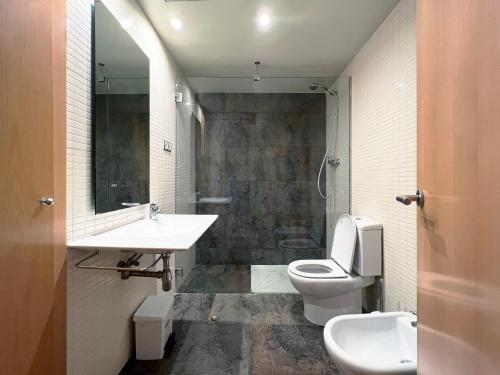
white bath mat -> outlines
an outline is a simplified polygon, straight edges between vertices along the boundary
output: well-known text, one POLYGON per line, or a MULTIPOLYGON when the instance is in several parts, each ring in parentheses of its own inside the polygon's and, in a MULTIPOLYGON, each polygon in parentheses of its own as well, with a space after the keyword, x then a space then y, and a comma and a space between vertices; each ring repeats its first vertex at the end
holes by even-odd
POLYGON ((252 293, 283 293, 298 294, 298 292, 291 283, 287 273, 287 265, 251 265, 251 289, 252 293))

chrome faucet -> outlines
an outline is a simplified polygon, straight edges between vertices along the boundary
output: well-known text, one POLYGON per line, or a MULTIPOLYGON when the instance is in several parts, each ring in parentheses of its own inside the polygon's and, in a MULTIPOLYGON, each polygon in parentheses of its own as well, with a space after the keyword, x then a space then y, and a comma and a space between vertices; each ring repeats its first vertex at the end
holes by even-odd
POLYGON ((152 220, 158 220, 158 213, 160 212, 159 207, 160 206, 156 203, 150 203, 150 211, 149 218, 152 220))

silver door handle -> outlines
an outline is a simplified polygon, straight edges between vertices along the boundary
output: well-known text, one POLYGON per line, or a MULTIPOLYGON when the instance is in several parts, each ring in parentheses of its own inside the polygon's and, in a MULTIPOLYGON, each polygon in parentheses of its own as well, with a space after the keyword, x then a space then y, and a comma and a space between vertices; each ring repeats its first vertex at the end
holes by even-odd
POLYGON ((51 206, 55 204, 55 202, 54 198, 50 197, 44 197, 40 199, 40 204, 43 206, 51 206))
POLYGON ((424 195, 423 191, 417 190, 416 194, 414 195, 401 195, 396 197, 397 201, 406 205, 410 205, 412 202, 416 202, 417 206, 422 207, 424 206, 424 195))

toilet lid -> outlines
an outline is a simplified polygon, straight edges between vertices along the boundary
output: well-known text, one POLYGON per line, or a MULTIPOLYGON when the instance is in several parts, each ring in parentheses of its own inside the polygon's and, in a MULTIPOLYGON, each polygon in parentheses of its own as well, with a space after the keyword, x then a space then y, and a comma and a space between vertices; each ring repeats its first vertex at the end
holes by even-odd
POLYGON ((331 259, 310 259, 308 260, 300 260, 292 262, 289 266, 290 272, 298 276, 309 278, 317 279, 332 278, 346 278, 347 276, 344 270, 331 259))
POLYGON ((334 234, 331 254, 331 258, 348 273, 351 273, 357 237, 357 228, 354 221, 350 215, 344 214, 338 220, 336 225, 334 234))

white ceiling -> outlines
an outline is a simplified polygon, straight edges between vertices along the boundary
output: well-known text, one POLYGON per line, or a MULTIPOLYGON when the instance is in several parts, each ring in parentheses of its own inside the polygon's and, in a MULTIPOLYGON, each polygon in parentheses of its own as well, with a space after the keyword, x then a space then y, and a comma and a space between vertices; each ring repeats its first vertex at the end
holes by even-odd
MULTIPOLYGON (((395 6, 399 0, 221 0, 187 1, 137 0, 158 32, 184 74, 188 76, 251 77, 254 71, 254 60, 261 60, 260 72, 262 76, 295 77, 337 77, 395 6), (262 14, 268 15, 271 20, 268 30, 264 31, 257 26, 257 17, 262 14), (181 20, 183 24, 181 31, 175 31, 170 22, 175 18, 181 20)), ((206 79, 200 84, 206 86, 206 79)))

